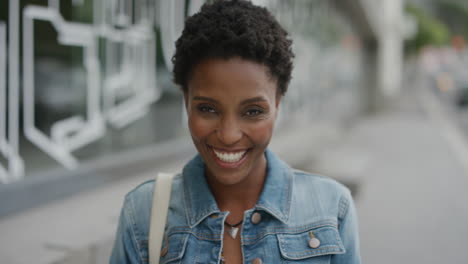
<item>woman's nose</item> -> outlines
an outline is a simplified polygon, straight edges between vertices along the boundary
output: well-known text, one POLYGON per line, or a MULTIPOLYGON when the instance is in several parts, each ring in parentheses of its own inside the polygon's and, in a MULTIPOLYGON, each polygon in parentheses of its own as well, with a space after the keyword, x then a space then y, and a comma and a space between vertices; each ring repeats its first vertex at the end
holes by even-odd
POLYGON ((236 119, 234 118, 224 118, 221 122, 221 123, 217 131, 217 133, 218 137, 221 142, 222 143, 226 145, 233 145, 239 141, 242 137, 242 131, 236 119))

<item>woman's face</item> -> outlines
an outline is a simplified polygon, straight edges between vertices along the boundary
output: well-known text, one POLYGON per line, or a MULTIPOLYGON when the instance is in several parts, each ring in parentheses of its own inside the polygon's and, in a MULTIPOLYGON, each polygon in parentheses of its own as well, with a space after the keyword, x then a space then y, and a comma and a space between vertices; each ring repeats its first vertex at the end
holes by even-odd
POLYGON ((251 61, 238 58, 225 59, 209 59, 204 61, 196 66, 188 83, 188 91, 184 94, 188 118, 188 123, 193 141, 198 151, 205 162, 208 175, 222 185, 231 185, 244 182, 254 178, 259 173, 264 173, 266 163, 264 152, 270 142, 277 114, 280 97, 277 92, 277 82, 269 76, 266 66, 251 61))

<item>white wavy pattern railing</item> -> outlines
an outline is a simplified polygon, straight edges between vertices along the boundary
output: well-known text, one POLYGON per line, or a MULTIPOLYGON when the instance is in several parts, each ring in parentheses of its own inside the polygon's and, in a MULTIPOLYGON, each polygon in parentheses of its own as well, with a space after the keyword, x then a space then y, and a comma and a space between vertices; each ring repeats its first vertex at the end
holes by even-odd
MULTIPOLYGON (((48 7, 28 5, 21 11, 17 0, 9 0, 9 27, 0 22, 0 152, 6 161, 5 165, 0 164, 0 183, 7 183, 24 178, 24 162, 19 153, 19 115, 21 106, 23 114, 23 132, 27 139, 49 156, 68 169, 75 169, 80 163, 73 155, 74 151, 105 136, 107 124, 116 128, 123 128, 148 113, 149 106, 160 98, 161 90, 157 85, 156 57, 155 52, 156 41, 154 31, 156 12, 159 11, 162 41, 164 50, 163 55, 169 69, 173 65, 169 62, 173 52, 172 45, 181 32, 184 19, 185 1, 181 0, 173 1, 163 0, 159 2, 159 10, 156 9, 156 1, 124 0, 115 0, 93 1, 93 24, 88 24, 65 21, 60 13, 60 0, 48 0, 48 7), (83 59, 82 64, 86 74, 86 116, 74 115, 53 123, 49 136, 35 126, 35 78, 34 43, 35 37, 34 26, 35 21, 45 21, 50 23, 57 33, 57 42, 61 45, 83 48, 83 59), (98 39, 105 39, 105 54, 99 54, 98 39), (22 95, 23 104, 20 106, 20 67, 22 67, 22 95), (129 94, 124 101, 117 100, 117 94, 129 94), (22 32, 23 46, 19 47, 19 36, 22 32), (20 25, 20 12, 22 12, 22 29, 20 25), (22 63, 19 61, 22 50, 22 63), (9 34, 7 43, 7 29, 9 34), (104 69, 99 65, 105 65, 104 69)), ((192 13, 198 9, 204 1, 195 0, 190 2, 189 9, 192 13)), ((71 0, 74 6, 83 4, 82 0, 71 0)))

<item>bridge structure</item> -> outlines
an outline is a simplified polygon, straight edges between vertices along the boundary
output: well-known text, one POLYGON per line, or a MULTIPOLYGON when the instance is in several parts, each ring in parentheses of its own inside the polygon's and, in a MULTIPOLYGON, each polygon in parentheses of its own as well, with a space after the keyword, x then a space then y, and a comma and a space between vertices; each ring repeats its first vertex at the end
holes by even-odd
POLYGON ((413 26, 412 22, 409 18, 405 16, 403 10, 404 0, 386 0, 382 1, 362 0, 333 0, 334 4, 349 21, 362 40, 364 53, 363 57, 365 63, 367 78, 362 95, 364 99, 365 107, 366 111, 374 112, 392 101, 395 97, 399 95, 401 89, 403 62, 403 43, 405 39, 411 35, 413 26))

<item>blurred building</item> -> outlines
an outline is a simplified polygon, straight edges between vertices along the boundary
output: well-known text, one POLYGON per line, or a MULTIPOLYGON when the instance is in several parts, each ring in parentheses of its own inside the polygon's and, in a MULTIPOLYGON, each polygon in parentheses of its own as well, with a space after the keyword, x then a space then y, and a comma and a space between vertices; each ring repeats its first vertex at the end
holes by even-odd
MULTIPOLYGON (((174 43, 182 30, 185 17, 196 12, 205 1, 89 0, 30 0, 26 1, 8 0, 0 2, 0 201, 0 219, 39 205, 153 170, 156 166, 194 154, 186 127, 181 93, 171 80, 171 58, 174 51, 174 43)), ((294 41, 295 67, 291 84, 282 106, 277 131, 280 136, 294 138, 292 127, 310 128, 313 124, 315 130, 302 130, 308 133, 321 133, 316 127, 333 125, 345 128, 361 115, 375 110, 401 92, 402 46, 406 28, 403 22, 403 0, 374 1, 360 0, 311 1, 253 0, 258 4, 267 6, 290 33, 294 41)))
MULTIPOLYGON (((92 168, 91 171, 138 162, 123 154, 152 146, 157 150, 159 144, 179 141, 186 136, 181 94, 171 81, 171 57, 174 49, 173 44, 182 29, 184 17, 196 11, 204 1, 56 1, 12 1, 0 3, 0 47, 1 51, 0 84, 0 179, 2 183, 0 193, 18 193, 7 190, 30 180, 47 187, 49 181, 62 181, 65 187, 72 177, 67 174, 77 174, 85 168, 92 168)), ((340 122, 360 113, 364 104, 361 88, 366 81, 360 66, 366 63, 363 59, 363 37, 352 21, 341 13, 328 1, 303 1, 257 1, 274 12, 293 37, 296 60, 290 92, 286 98, 280 120, 280 127, 324 120, 340 122)), ((1 208, 0 215, 7 213, 28 205, 12 205, 1 208)), ((84 177, 84 186, 92 186, 101 181, 84 177)), ((183 142, 173 151, 188 151, 183 142)), ((345 1, 359 9, 360 1, 345 1)), ((385 58, 395 58, 394 54, 382 53, 385 58)), ((65 193, 77 191, 78 187, 70 187, 65 193)), ((177 154, 163 153, 168 156, 177 154)))

